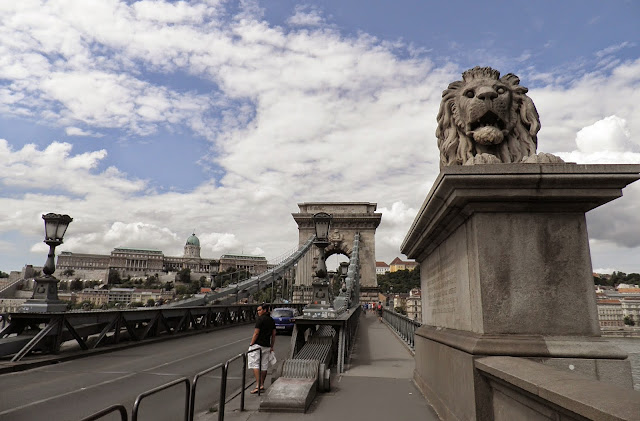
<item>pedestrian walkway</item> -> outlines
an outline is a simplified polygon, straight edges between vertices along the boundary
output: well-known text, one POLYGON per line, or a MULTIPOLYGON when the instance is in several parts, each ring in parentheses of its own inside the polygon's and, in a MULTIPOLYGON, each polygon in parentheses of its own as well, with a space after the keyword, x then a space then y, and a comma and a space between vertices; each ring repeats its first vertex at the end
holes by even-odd
MULTIPOLYGON (((376 315, 369 313, 361 318, 360 324, 351 360, 344 374, 332 376, 331 391, 327 393, 319 393, 306 414, 258 412, 260 398, 255 395, 246 394, 245 411, 239 412, 239 397, 227 404, 225 414, 225 420, 234 421, 282 421, 302 419, 324 421, 342 419, 358 420, 379 419, 437 421, 438 417, 412 381, 414 362, 412 354, 385 324, 379 322, 376 315)), ((207 414, 202 420, 215 420, 219 414, 207 414)))

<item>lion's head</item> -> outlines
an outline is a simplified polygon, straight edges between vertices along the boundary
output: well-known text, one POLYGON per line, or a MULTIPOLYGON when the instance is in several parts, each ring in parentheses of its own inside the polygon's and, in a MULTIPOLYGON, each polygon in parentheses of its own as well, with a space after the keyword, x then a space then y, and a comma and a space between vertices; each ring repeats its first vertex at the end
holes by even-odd
POLYGON ((443 93, 437 118, 438 126, 436 132, 440 154, 440 167, 455 165, 482 163, 504 163, 521 162, 525 158, 536 154, 537 134, 540 129, 539 117, 533 102, 526 94, 529 89, 519 85, 519 78, 510 73, 500 78, 500 72, 489 67, 476 67, 462 73, 463 80, 452 82, 443 93))

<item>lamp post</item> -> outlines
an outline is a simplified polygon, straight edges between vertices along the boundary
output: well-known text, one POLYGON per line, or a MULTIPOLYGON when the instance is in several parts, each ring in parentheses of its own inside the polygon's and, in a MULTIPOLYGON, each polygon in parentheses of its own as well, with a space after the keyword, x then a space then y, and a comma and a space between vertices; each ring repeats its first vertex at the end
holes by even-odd
POLYGON ((349 264, 349 262, 341 262, 339 267, 340 271, 340 275, 341 289, 346 289, 346 280, 348 272, 349 264))
POLYGON ((313 317, 321 317, 322 311, 328 310, 332 304, 326 266, 325 249, 329 244, 328 235, 332 217, 329 213, 321 212, 313 215, 313 220, 315 229, 316 237, 313 244, 319 249, 318 262, 315 275, 316 279, 312 282, 313 292, 312 302, 303 311, 304 314, 313 317))
POLYGON ((328 234, 332 218, 330 214, 322 212, 313 215, 316 237, 314 244, 319 250, 319 255, 316 276, 317 277, 326 281, 327 277, 327 271, 324 250, 329 245, 328 234))
POLYGON ((53 276, 55 269, 55 248, 59 245, 63 243, 63 237, 69 225, 73 220, 69 215, 65 215, 49 213, 41 216, 45 222, 45 238, 44 242, 49 246, 49 251, 46 262, 43 268, 44 276, 35 279, 34 292, 31 299, 27 300, 20 310, 26 312, 58 312, 66 310, 66 303, 58 299, 58 284, 59 280, 53 276))

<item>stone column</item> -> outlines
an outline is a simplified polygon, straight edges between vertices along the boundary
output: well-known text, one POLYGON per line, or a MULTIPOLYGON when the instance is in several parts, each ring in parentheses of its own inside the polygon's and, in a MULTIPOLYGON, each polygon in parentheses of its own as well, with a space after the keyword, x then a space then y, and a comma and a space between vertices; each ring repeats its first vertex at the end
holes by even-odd
POLYGON ((489 391, 474 367, 474 359, 480 356, 503 355, 530 358, 560 368, 576 370, 595 378, 627 386, 631 385, 630 367, 625 354, 600 338, 585 213, 622 195, 622 188, 639 178, 640 165, 511 164, 446 167, 436 180, 402 245, 401 252, 421 264, 421 276, 423 325, 416 334, 416 381, 444 419, 488 419, 490 412, 489 391))

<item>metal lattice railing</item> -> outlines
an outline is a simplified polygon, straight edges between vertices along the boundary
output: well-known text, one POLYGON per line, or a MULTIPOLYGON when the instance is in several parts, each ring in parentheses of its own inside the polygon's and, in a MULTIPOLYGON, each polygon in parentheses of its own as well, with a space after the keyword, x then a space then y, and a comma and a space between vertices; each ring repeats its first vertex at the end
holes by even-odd
POLYGON ((416 320, 412 320, 405 316, 392 310, 384 310, 383 315, 383 319, 402 340, 409 346, 411 350, 414 350, 415 341, 414 338, 416 329, 421 326, 421 323, 416 320))
MULTIPOLYGON (((255 320, 257 304, 240 304, 225 306, 208 306, 173 308, 158 307, 149 309, 111 310, 83 312, 48 313, 12 313, 10 321, 0 332, 0 356, 13 355, 11 362, 19 361, 33 351, 59 352, 62 343, 75 340, 81 349, 89 352, 95 348, 118 344, 124 341, 138 342, 155 339, 160 336, 180 337, 181 333, 194 330, 208 331, 234 325, 251 323, 255 320)), ((292 307, 300 308, 303 306, 291 304, 292 307)))

